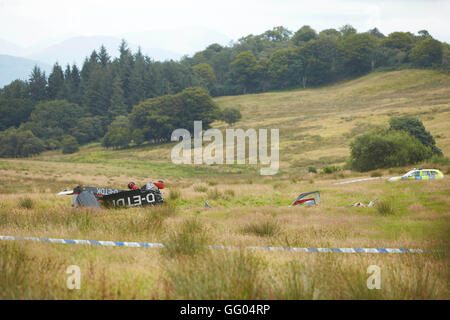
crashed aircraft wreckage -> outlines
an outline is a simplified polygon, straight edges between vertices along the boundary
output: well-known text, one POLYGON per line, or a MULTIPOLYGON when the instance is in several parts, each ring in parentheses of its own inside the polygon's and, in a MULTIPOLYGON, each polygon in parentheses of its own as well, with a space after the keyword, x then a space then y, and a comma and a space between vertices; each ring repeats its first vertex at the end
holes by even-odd
POLYGON ((129 207, 155 205, 164 202, 162 194, 160 190, 164 188, 164 182, 160 180, 157 182, 150 182, 138 189, 134 182, 129 183, 128 186, 129 190, 124 190, 94 187, 84 187, 78 186, 71 190, 64 190, 56 195, 73 195, 71 207, 74 208, 80 207, 101 208, 102 206, 106 208, 115 207, 129 207))
POLYGON ((317 205, 320 201, 320 192, 318 191, 312 191, 314 192, 309 192, 300 194, 292 203, 289 207, 300 205, 317 205))

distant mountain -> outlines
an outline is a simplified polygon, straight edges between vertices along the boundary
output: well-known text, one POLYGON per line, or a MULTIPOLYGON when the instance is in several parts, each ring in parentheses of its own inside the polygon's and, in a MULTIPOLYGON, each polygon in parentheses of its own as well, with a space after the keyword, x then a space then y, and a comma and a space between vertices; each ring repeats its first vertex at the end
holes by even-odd
POLYGON ((22 56, 25 50, 26 49, 6 40, 2 39, 0 39, 0 54, 15 56, 22 56))
POLYGON ((130 41, 131 42, 138 43, 144 47, 154 47, 177 52, 181 52, 185 55, 191 55, 198 51, 201 51, 211 44, 216 43, 224 46, 229 44, 232 39, 226 35, 210 29, 201 27, 190 27, 186 28, 165 29, 137 32, 123 34, 122 37, 130 41))
POLYGON ((20 57, 16 57, 8 55, 0 55, 0 89, 4 86, 17 79, 26 80, 28 79, 34 66, 36 65, 42 69, 48 75, 52 68, 50 65, 39 61, 24 58, 20 57))
MULTIPOLYGON (((116 57, 120 54, 118 50, 121 42, 120 38, 105 36, 93 36, 89 37, 85 36, 74 37, 35 53, 28 56, 29 58, 45 62, 49 64, 53 64, 57 62, 61 65, 71 64, 75 63, 79 66, 81 66, 85 58, 90 55, 93 50, 98 50, 101 45, 104 45, 108 52, 112 57, 116 57)), ((176 60, 180 58, 182 54, 168 50, 156 48, 147 48, 141 45, 141 51, 155 60, 161 61, 173 59, 176 60)), ((135 44, 131 42, 127 42, 131 50, 135 53, 138 49, 139 45, 135 44)))

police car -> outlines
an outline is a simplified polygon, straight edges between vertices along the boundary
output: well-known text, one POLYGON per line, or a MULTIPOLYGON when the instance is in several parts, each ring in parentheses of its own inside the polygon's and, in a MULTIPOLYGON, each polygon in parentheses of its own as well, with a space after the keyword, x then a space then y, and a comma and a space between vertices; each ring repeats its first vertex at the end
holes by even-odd
POLYGON ((394 177, 390 178, 389 181, 410 180, 428 180, 443 179, 444 176, 442 172, 436 169, 428 169, 416 168, 403 175, 404 176, 394 177))

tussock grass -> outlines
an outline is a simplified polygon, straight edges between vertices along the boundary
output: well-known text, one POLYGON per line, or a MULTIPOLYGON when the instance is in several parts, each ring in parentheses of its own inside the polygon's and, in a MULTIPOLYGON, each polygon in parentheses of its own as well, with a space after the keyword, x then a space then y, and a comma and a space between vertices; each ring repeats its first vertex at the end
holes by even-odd
POLYGON ((18 206, 21 208, 28 209, 32 209, 35 205, 34 201, 30 198, 28 197, 24 197, 26 198, 21 198, 18 203, 18 206))
POLYGON ((266 219, 262 220, 248 223, 242 228, 242 232, 248 234, 253 234, 258 236, 265 237, 265 236, 270 237, 276 235, 280 230, 280 226, 278 222, 274 219, 266 219))
POLYGON ((233 198, 235 195, 235 191, 232 189, 227 189, 227 191, 226 189, 224 193, 225 195, 225 196, 233 198))
POLYGON ((181 192, 177 189, 171 189, 169 195, 169 199, 172 200, 176 200, 180 198, 181 196, 181 192))
POLYGON ((384 216, 389 215, 393 215, 396 213, 395 212, 392 200, 388 199, 383 199, 375 202, 375 207, 377 211, 379 214, 384 216))
POLYGON ((170 257, 174 257, 182 255, 193 255, 204 250, 204 246, 206 245, 209 238, 207 234, 206 226, 200 222, 198 218, 194 217, 186 220, 179 226, 177 230, 170 231, 166 241, 167 245, 162 252, 170 257))
POLYGON ((25 247, 23 243, 0 243, 0 273, 0 299, 24 299, 51 298, 53 293, 58 290, 52 283, 54 280, 54 275, 61 266, 60 262, 54 261, 46 256, 40 257, 33 256, 25 247))
POLYGON ((264 295, 264 283, 261 274, 262 268, 264 261, 250 252, 242 251, 224 251, 220 252, 213 252, 207 253, 194 259, 186 259, 176 264, 168 264, 163 279, 166 290, 166 294, 165 298, 172 299, 257 299, 264 295))
POLYGON ((197 184, 198 185, 194 185, 193 189, 195 190, 193 191, 200 192, 206 193, 208 190, 208 188, 206 186, 197 184))
POLYGON ((213 188, 213 189, 208 190, 207 195, 208 195, 208 199, 218 200, 218 199, 222 198, 223 195, 222 194, 217 188, 213 188))

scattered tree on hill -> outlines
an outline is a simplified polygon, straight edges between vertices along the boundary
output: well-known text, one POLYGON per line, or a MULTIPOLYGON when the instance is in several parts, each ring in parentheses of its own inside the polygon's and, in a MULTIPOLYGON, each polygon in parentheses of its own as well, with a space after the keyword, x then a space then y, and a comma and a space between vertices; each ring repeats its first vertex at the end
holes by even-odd
POLYGON ((398 118, 392 118, 389 123, 391 130, 401 130, 405 131, 412 136, 416 138, 426 147, 430 147, 433 152, 439 156, 442 156, 442 151, 435 145, 435 141, 430 132, 426 130, 422 122, 418 119, 410 117, 400 117, 398 118))
POLYGON ((30 130, 25 130, 13 128, 0 132, 0 157, 26 157, 38 154, 45 150, 44 145, 42 141, 33 134, 30 130))
POLYGON ((134 107, 130 116, 131 127, 137 129, 142 129, 145 139, 157 142, 169 141, 172 131, 177 128, 185 128, 191 131, 193 130, 193 122, 196 120, 201 120, 203 125, 203 129, 207 129, 214 120, 218 118, 219 112, 218 108, 207 91, 200 87, 186 88, 181 93, 174 95, 167 95, 147 100, 134 107))
POLYGON ((351 149, 350 166, 357 171, 367 171, 382 168, 411 165, 430 158, 433 154, 431 148, 425 146, 416 138, 404 131, 388 130, 375 130, 357 137, 350 145, 351 149))
POLYGON ((230 125, 232 125, 238 121, 242 118, 242 116, 239 110, 235 108, 231 107, 227 107, 223 109, 221 113, 221 119, 230 125))

